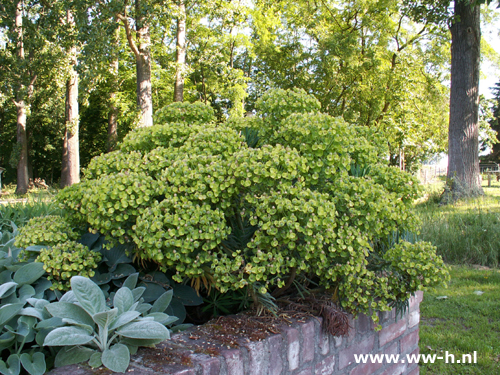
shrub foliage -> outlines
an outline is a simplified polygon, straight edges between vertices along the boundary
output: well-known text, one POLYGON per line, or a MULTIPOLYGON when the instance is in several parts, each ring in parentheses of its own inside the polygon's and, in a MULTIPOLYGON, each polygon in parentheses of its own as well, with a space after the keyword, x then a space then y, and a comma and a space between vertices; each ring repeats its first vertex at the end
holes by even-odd
POLYGON ((365 128, 348 125, 340 119, 321 113, 319 103, 303 91, 272 90, 259 99, 255 116, 230 120, 216 125, 198 103, 191 114, 189 105, 162 111, 163 124, 130 132, 117 151, 94 158, 86 171, 83 182, 61 191, 58 198, 74 222, 87 225, 93 230, 106 234, 111 242, 133 243, 138 258, 156 262, 162 270, 173 272, 175 280, 203 278, 222 292, 247 287, 256 293, 278 293, 296 280, 314 279, 337 295, 343 306, 354 312, 390 309, 397 300, 407 299, 412 292, 446 279, 448 271, 430 244, 401 243, 390 250, 388 239, 394 231, 416 231, 416 221, 409 206, 418 193, 418 184, 411 175, 386 165, 384 142, 365 128))

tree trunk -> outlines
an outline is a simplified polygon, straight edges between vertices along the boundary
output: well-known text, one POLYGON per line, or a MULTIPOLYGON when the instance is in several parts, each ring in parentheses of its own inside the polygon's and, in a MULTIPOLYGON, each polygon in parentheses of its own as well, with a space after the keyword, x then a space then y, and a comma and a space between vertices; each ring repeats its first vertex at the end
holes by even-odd
POLYGON ((137 102, 141 115, 139 123, 139 127, 147 127, 153 125, 153 108, 152 97, 151 74, 151 61, 150 48, 151 42, 149 30, 149 26, 146 21, 142 4, 142 0, 136 0, 135 4, 136 8, 136 29, 138 45, 138 53, 136 53, 137 90, 137 102))
POLYGON ((448 177, 453 198, 482 194, 481 181, 479 170, 478 144, 479 126, 478 118, 479 106, 479 97, 478 93, 479 81, 480 51, 480 9, 479 5, 472 6, 463 0, 456 0, 454 11, 456 19, 450 28, 452 37, 451 52, 451 80, 450 103, 448 160, 448 177))
POLYGON ((184 1, 180 0, 179 5, 179 16, 177 20, 177 37, 176 60, 176 77, 174 89, 174 102, 183 102, 184 86, 184 78, 183 74, 185 69, 186 53, 186 10, 184 1))
MULTIPOLYGON (((24 95, 24 91, 25 87, 20 80, 17 90, 15 104, 17 112, 17 142, 19 150, 19 157, 17 167, 17 180, 16 195, 22 195, 28 192, 29 179, 28 166, 28 155, 26 123, 26 107, 24 95)), ((22 2, 18 2, 16 7, 15 20, 15 24, 17 36, 17 56, 20 63, 24 60, 23 25, 22 11, 23 9, 22 2)))
MULTIPOLYGON (((75 69, 77 62, 77 50, 76 46, 72 46, 68 51, 71 63, 70 76, 66 84, 66 125, 63 143, 62 170, 61 175, 61 187, 70 186, 80 181, 79 139, 79 117, 78 94, 78 75, 75 69)), ((75 25, 72 13, 68 9, 66 19, 67 24, 73 26, 75 25)))
POLYGON ((112 71, 112 86, 111 90, 109 103, 108 122, 108 127, 107 150, 108 152, 113 151, 117 143, 118 136, 117 133, 117 127, 118 109, 116 105, 116 92, 118 85, 119 55, 119 29, 117 29, 115 34, 115 38, 114 42, 116 49, 116 55, 113 60, 111 65, 112 71))

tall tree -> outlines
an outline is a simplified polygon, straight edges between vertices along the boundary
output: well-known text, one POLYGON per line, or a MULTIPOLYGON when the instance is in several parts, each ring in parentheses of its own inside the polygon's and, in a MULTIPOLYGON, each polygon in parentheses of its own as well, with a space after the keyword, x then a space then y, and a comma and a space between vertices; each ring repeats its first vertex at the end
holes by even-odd
MULTIPOLYGON (((17 142, 19 153, 19 159, 17 167, 17 180, 16 195, 27 194, 29 181, 28 168, 28 145, 26 123, 26 114, 25 87, 22 79, 20 79, 16 89, 16 99, 13 100, 17 111, 17 142)), ((23 40, 24 36, 23 27, 23 2, 18 0, 15 10, 15 28, 17 39, 17 52, 18 64, 21 66, 25 64, 24 44, 23 40)))
POLYGON ((121 20, 126 32, 128 42, 131 50, 134 54, 136 61, 137 87, 137 103, 140 114, 138 126, 141 127, 153 126, 153 104, 151 78, 151 53, 150 48, 151 44, 150 27, 148 20, 148 5, 145 0, 135 0, 135 33, 131 26, 128 14, 128 1, 125 1, 125 5, 122 12, 117 14, 118 19, 121 20))
POLYGON ((174 90, 174 102, 182 102, 184 99, 184 77, 186 57, 186 8, 184 0, 179 0, 178 8, 179 14, 177 20, 176 43, 176 74, 174 90))
MULTIPOLYGON (((65 107, 66 119, 66 123, 63 142, 62 169, 61 174, 61 187, 69 186, 80 181, 80 165, 79 142, 79 115, 78 92, 78 74, 76 70, 77 62, 77 47, 73 42, 67 51, 70 66, 68 79, 66 85, 66 103, 65 107)), ((72 11, 68 9, 66 12, 65 23, 70 30, 74 30, 76 26, 72 11)))
POLYGON ((451 82, 449 128, 448 167, 447 177, 451 184, 451 189, 454 195, 475 195, 482 194, 481 179, 479 168, 479 93, 480 53, 481 32, 480 27, 480 6, 464 0, 456 0, 454 6, 454 17, 450 29, 452 38, 451 49, 451 82))

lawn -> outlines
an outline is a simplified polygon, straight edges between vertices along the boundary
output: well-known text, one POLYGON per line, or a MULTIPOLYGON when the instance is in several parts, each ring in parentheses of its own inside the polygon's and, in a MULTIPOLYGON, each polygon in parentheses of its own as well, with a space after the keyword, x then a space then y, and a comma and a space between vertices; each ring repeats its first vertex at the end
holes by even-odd
POLYGON ((454 354, 456 359, 461 359, 462 355, 477 352, 477 364, 453 364, 438 360, 431 364, 421 364, 421 374, 500 374, 500 271, 498 267, 500 248, 500 184, 495 181, 491 188, 484 187, 486 197, 459 202, 453 205, 438 206, 435 199, 439 186, 431 187, 429 200, 416 206, 417 211, 422 220, 421 238, 432 242, 438 247, 438 251, 448 263, 452 263, 451 280, 447 288, 442 287, 425 293, 421 308, 420 349, 422 354, 435 354, 439 357, 445 357, 446 353, 454 354))

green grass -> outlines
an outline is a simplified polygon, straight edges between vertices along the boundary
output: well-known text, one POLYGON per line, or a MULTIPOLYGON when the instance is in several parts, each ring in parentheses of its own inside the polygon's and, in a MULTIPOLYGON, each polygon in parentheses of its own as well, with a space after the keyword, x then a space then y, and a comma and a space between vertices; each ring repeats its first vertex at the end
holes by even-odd
POLYGON ((62 212, 52 197, 46 196, 43 198, 30 198, 25 202, 15 202, 4 204, 0 204, 0 232, 6 228, 10 228, 10 221, 14 222, 19 227, 24 225, 30 219, 34 217, 44 216, 54 214, 59 214, 62 212))
POLYGON ((440 374, 500 374, 500 271, 496 269, 473 269, 469 267, 454 266, 451 273, 452 278, 448 288, 438 288, 424 293, 424 299, 420 307, 421 311, 420 338, 420 352, 424 354, 436 354, 444 357, 446 351, 455 355, 455 359, 460 359, 462 354, 468 354, 477 351, 478 364, 447 364, 443 361, 436 360, 434 364, 421 364, 421 375, 440 374), (475 295, 476 291, 485 292, 481 295, 475 295), (445 295, 447 299, 437 299, 445 295))
POLYGON ((431 242, 438 247, 438 252, 448 264, 477 264, 497 267, 500 261, 500 183, 495 181, 490 188, 486 188, 486 182, 482 183, 485 193, 484 197, 460 201, 452 205, 438 206, 439 194, 442 190, 442 185, 437 184, 427 188, 428 199, 416 205, 416 210, 422 222, 419 239, 431 242))
POLYGON ((433 354, 444 357, 446 351, 455 355, 455 359, 461 359, 462 355, 477 352, 478 364, 448 364, 437 359, 434 364, 421 364, 421 375, 436 374, 500 374, 500 271, 496 268, 469 266, 474 264, 498 267, 500 259, 500 182, 493 181, 492 186, 488 189, 486 180, 483 184, 485 197, 463 200, 451 205, 439 206, 439 198, 444 185, 440 183, 426 186, 426 199, 422 199, 414 208, 422 221, 421 232, 418 239, 429 241, 436 245, 439 253, 447 263, 456 264, 452 268, 450 285, 447 289, 443 287, 424 293, 424 299, 421 305, 420 350, 422 354, 433 354), (481 295, 474 294, 476 291, 485 292, 481 295), (448 298, 437 299, 444 296, 448 298))

